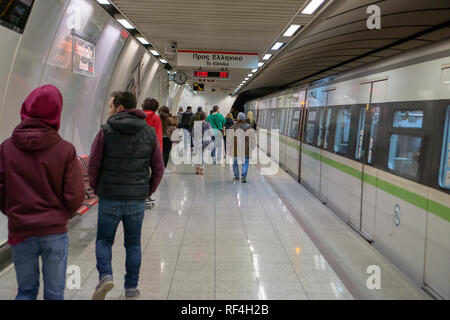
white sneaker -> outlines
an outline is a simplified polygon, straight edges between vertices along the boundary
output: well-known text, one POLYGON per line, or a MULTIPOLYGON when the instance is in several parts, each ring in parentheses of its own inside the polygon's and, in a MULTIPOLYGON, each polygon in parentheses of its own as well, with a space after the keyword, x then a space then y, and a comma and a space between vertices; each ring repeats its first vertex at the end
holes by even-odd
POLYGON ((172 172, 170 170, 166 169, 164 172, 164 174, 169 174, 172 172))

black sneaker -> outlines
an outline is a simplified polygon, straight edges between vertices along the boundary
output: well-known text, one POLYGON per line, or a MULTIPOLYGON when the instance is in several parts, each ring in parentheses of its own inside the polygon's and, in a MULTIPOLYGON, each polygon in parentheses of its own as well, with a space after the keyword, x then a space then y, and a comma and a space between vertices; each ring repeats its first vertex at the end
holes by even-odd
POLYGON ((241 180, 239 178, 235 178, 234 177, 233 182, 237 182, 241 180))
POLYGON ((242 183, 247 183, 246 177, 242 177, 241 180, 242 183))
POLYGON ((96 290, 93 295, 91 300, 104 300, 106 295, 114 286, 112 275, 105 275, 100 281, 96 288, 96 290))

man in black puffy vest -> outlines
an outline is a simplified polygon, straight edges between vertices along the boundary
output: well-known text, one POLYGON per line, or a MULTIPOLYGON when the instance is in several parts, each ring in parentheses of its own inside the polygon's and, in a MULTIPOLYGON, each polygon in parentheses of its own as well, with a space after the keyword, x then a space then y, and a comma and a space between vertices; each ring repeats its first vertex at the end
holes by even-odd
POLYGON ((124 242, 126 255, 125 295, 127 299, 139 299, 138 283, 141 260, 141 232, 145 209, 145 199, 151 196, 156 190, 164 173, 164 164, 160 147, 154 128, 147 125, 145 113, 141 110, 136 109, 137 102, 135 96, 128 92, 115 92, 112 97, 109 104, 111 116, 106 124, 102 126, 93 143, 89 165, 89 183, 99 197, 96 249, 97 267, 99 274, 99 283, 93 295, 93 300, 103 300, 105 296, 114 286, 111 266, 112 254, 112 247, 118 225, 122 220, 124 230, 124 242))

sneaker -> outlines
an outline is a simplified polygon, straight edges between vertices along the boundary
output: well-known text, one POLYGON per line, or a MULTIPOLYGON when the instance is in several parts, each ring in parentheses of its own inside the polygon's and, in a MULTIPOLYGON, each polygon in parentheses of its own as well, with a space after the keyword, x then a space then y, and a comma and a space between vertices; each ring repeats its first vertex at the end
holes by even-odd
POLYGON ((235 177, 233 180, 233 182, 237 182, 241 180, 240 179, 235 177))
POLYGON ((125 289, 125 299, 128 300, 138 300, 140 296, 140 291, 138 289, 134 288, 135 289, 125 289))
POLYGON ((96 288, 96 289, 92 297, 92 300, 104 300, 106 295, 114 286, 112 275, 105 275, 100 281, 96 288))
POLYGON ((241 180, 242 183, 247 183, 246 177, 242 177, 241 180))

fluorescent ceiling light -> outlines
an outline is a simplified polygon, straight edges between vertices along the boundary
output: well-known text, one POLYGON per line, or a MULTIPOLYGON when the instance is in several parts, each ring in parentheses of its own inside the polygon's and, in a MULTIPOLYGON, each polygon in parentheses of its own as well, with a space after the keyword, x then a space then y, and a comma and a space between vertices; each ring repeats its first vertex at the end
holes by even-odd
POLYGON ((155 50, 150 50, 151 53, 155 56, 159 56, 160 54, 155 50))
POLYGON ((120 18, 121 19, 117 19, 117 20, 121 25, 127 29, 135 29, 126 19, 120 18))
POLYGON ((272 48, 270 49, 274 51, 281 49, 280 48, 286 43, 280 42, 276 42, 272 48))
POLYGON ((263 61, 262 63, 261 61, 259 64, 258 62, 258 67, 260 67, 264 65, 263 61))
POLYGON ((263 60, 269 60, 271 58, 272 54, 266 54, 263 58, 263 60))
POLYGON ((257 69, 252 69, 251 71, 252 73, 257 72, 257 69))
POLYGON ((250 79, 248 78, 247 76, 245 79, 246 81, 250 79))
POLYGON ((253 75, 251 72, 249 75, 248 73, 248 77, 252 77, 253 75))
POLYGON ((283 35, 285 37, 289 37, 293 35, 301 26, 301 25, 292 24, 286 31, 283 35))
POLYGON ((304 14, 313 14, 316 10, 325 0, 311 0, 309 4, 307 6, 301 13, 304 14))
POLYGON ((111 3, 107 0, 97 0, 98 3, 102 5, 108 5, 111 3))
POLYGON ((149 43, 145 38, 141 37, 137 37, 138 41, 145 45, 148 45, 149 43))
POLYGON ((164 59, 160 59, 161 62, 165 64, 167 64, 167 61, 164 59))

